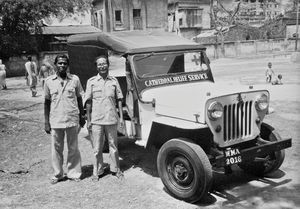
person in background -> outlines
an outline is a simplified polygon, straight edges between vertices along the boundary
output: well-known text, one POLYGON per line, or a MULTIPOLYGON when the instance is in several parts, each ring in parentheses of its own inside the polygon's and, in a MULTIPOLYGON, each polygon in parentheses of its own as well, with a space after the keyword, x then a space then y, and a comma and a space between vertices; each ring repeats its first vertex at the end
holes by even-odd
POLYGON ((277 78, 274 79, 274 81, 272 81, 272 85, 282 85, 283 84, 282 81, 282 75, 280 74, 278 74, 277 78))
POLYGON ((272 81, 272 76, 275 76, 275 74, 272 68, 272 64, 270 61, 268 64, 268 67, 265 73, 266 78, 266 82, 269 83, 273 82, 272 81))
POLYGON ((6 83, 6 68, 4 64, 2 64, 2 60, 0 58, 0 88, 4 90, 8 89, 7 88, 6 83))
POLYGON ((81 156, 78 147, 78 134, 79 124, 82 128, 85 124, 85 121, 81 94, 84 92, 79 79, 76 75, 66 73, 69 65, 69 58, 63 54, 56 56, 54 64, 55 64, 56 74, 50 76, 46 79, 44 87, 45 102, 44 105, 45 129, 46 133, 51 134, 51 148, 52 164, 54 171, 54 175, 51 179, 51 183, 54 184, 64 179, 63 164, 64 136, 66 135, 68 149, 67 166, 67 177, 72 180, 79 181, 82 173, 81 166, 81 156))
POLYGON ((36 63, 33 61, 31 56, 28 56, 27 61, 25 64, 26 73, 25 75, 25 79, 29 82, 27 82, 30 87, 30 89, 32 93, 32 97, 35 97, 37 93, 36 87, 37 83, 38 70, 37 67, 36 63))
POLYGON ((39 79, 43 88, 44 88, 45 79, 49 76, 54 74, 54 69, 53 71, 52 66, 48 65, 45 63, 43 63, 40 68, 39 75, 39 79))
POLYGON ((86 101, 87 123, 87 129, 92 128, 92 136, 94 147, 94 163, 92 180, 98 180, 106 172, 106 167, 103 161, 103 148, 105 137, 107 138, 109 145, 109 153, 111 161, 110 168, 111 173, 120 179, 124 176, 120 169, 117 136, 118 121, 122 128, 124 124, 122 106, 122 101, 123 95, 117 79, 109 75, 109 62, 107 56, 100 56, 96 58, 96 66, 98 74, 87 81, 87 85, 85 97, 86 101), (116 108, 116 104, 117 102, 120 115, 120 120, 116 108))

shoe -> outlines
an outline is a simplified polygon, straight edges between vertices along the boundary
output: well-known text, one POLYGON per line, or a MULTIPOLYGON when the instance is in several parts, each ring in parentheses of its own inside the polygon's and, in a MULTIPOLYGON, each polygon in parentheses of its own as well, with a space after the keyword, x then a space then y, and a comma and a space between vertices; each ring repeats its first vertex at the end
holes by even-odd
POLYGON ((101 168, 100 168, 98 172, 98 176, 99 178, 103 176, 109 169, 110 168, 109 164, 105 163, 104 163, 101 168))
POLYGON ((120 170, 116 172, 112 172, 112 175, 117 177, 119 179, 123 179, 124 177, 123 171, 122 173, 120 170))

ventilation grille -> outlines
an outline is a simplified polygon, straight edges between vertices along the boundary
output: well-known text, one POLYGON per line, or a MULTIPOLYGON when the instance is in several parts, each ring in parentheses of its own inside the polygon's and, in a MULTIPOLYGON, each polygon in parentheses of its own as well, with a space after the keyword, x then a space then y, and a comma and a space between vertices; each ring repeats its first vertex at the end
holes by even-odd
POLYGON ((224 107, 224 119, 223 124, 224 130, 223 128, 224 137, 223 137, 225 142, 234 141, 232 140, 244 138, 252 134, 252 109, 253 102, 251 101, 245 101, 247 102, 242 102, 234 104, 226 105, 224 107))

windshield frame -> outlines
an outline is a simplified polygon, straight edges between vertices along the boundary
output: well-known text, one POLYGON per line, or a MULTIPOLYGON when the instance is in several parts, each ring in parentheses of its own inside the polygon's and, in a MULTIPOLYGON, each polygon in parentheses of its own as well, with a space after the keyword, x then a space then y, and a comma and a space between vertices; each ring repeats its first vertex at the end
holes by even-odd
POLYGON ((210 61, 206 55, 205 50, 201 50, 197 49, 197 50, 172 51, 170 52, 162 52, 154 53, 156 52, 142 54, 138 54, 128 55, 128 59, 131 64, 131 69, 136 86, 139 93, 145 90, 150 88, 154 88, 169 85, 174 85, 186 83, 197 82, 204 82, 202 81, 215 82, 211 70, 210 65, 210 61), (207 66, 207 70, 202 70, 190 72, 182 72, 165 74, 146 76, 148 77, 142 77, 138 75, 137 70, 138 70, 134 59, 137 56, 141 57, 141 55, 147 58, 154 55, 176 54, 181 53, 198 53, 196 52, 203 53, 204 58, 207 66))

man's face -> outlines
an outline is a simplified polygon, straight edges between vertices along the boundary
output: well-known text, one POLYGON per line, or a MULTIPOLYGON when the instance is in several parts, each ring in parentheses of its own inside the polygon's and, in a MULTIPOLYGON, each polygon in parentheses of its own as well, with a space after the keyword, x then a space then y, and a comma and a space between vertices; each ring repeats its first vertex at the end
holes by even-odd
POLYGON ((66 72, 68 68, 68 63, 66 58, 59 58, 56 64, 57 72, 60 73, 66 73, 66 72))
POLYGON ((96 63, 97 69, 100 75, 102 74, 106 74, 108 71, 108 64, 106 59, 104 58, 100 58, 98 59, 97 59, 96 63))

